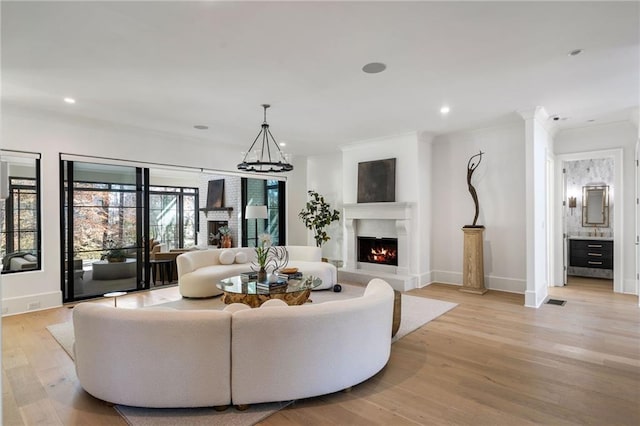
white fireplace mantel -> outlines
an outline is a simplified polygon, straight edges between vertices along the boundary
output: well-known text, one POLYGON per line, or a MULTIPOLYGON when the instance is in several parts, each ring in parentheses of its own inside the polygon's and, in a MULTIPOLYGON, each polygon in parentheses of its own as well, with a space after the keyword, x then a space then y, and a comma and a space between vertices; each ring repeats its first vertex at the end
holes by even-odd
POLYGON ((347 204, 343 205, 344 211, 344 220, 346 231, 346 256, 344 268, 353 272, 363 271, 362 267, 371 268, 369 264, 360 264, 357 260, 357 245, 358 229, 362 221, 373 220, 389 220, 393 221, 398 243, 398 267, 384 265, 383 268, 392 268, 391 274, 407 277, 399 290, 405 291, 413 287, 415 279, 411 277, 415 272, 417 266, 411 264, 413 257, 411 250, 415 250, 413 238, 413 226, 412 222, 415 203, 407 202, 383 202, 381 203, 367 203, 347 204))
POLYGON ((344 219, 411 219, 412 217, 414 203, 406 202, 380 202, 378 203, 366 203, 344 204, 344 219))

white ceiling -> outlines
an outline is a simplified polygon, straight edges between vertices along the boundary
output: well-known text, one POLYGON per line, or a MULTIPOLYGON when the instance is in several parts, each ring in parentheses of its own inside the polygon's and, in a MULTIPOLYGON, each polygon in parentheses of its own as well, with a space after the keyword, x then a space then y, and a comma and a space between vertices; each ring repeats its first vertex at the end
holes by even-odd
POLYGON ((350 142, 414 131, 443 133, 496 123, 515 118, 515 111, 544 106, 549 114, 568 118, 560 126, 584 126, 592 118, 598 123, 629 118, 630 110, 638 107, 640 66, 639 20, 640 2, 332 2, 2 2, 2 102, 147 128, 213 143, 229 143, 245 149, 258 133, 262 119, 261 103, 273 104, 267 115, 273 135, 294 154, 323 153, 350 142), (362 65, 374 61, 387 63, 387 71, 373 75, 361 72, 362 65), (438 109, 445 103, 451 106, 450 115, 442 118, 438 109), (74 106, 61 102, 66 95, 78 99, 74 106), (572 58, 566 54, 577 47, 585 52, 572 58), (209 131, 194 130, 194 124, 209 125, 209 131))

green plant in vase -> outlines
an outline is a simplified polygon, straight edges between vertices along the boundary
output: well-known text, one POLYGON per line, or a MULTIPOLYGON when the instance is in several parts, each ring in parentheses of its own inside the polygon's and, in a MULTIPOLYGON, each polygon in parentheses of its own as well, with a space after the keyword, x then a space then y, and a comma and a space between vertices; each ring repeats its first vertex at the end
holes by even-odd
POLYGON ((305 208, 299 212, 298 216, 301 218, 305 226, 313 232, 315 241, 317 247, 321 247, 323 243, 330 239, 329 235, 326 233, 325 228, 329 226, 332 222, 340 220, 340 212, 334 208, 332 211, 330 204, 326 202, 323 196, 312 190, 307 191, 311 199, 306 204, 305 208))
POLYGON ((272 243, 270 234, 264 234, 259 235, 258 240, 258 244, 255 249, 256 257, 256 265, 259 269, 258 270, 258 282, 262 282, 266 281, 267 273, 266 268, 269 262, 269 254, 271 250, 271 243, 272 243))

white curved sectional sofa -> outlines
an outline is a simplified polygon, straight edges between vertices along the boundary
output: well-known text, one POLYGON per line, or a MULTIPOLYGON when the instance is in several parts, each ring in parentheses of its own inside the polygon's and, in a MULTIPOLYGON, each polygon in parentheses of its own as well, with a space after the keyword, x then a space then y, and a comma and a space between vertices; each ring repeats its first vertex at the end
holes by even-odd
POLYGON ((360 383, 379 372, 389 360, 394 292, 390 285, 379 279, 374 279, 368 285, 363 296, 358 298, 297 306, 288 306, 280 300, 270 300, 257 309, 236 303, 228 306, 223 311, 177 310, 157 308, 127 309, 82 302, 74 308, 75 353, 76 370, 81 386, 93 396, 111 403, 135 406, 163 408, 239 405, 304 398, 335 392, 360 383))
MULTIPOLYGON (((252 270, 252 263, 255 259, 255 248, 241 248, 197 250, 184 253, 176 258, 178 276, 179 290, 182 296, 192 298, 202 298, 216 296, 223 292, 215 286, 220 280, 252 270)), ((337 282, 337 268, 332 264, 321 261, 321 251, 320 247, 304 246, 286 246, 289 256, 288 267, 296 267, 305 274, 319 277, 323 283, 314 290, 331 289, 337 282)))

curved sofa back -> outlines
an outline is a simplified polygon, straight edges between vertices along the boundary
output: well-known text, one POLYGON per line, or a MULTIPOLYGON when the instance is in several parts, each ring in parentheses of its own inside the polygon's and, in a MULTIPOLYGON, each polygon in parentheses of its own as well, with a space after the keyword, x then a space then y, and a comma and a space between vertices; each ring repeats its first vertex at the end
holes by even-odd
MULTIPOLYGON (((183 253, 176 258, 178 273, 178 277, 184 274, 206 266, 219 265, 219 257, 221 252, 225 250, 230 250, 236 253, 243 252, 247 254, 248 264, 255 260, 255 249, 252 247, 238 247, 240 248, 196 250, 183 253)), ((285 246, 289 254, 289 260, 294 261, 321 261, 322 254, 320 247, 306 246, 285 246)))
POLYGON ((156 308, 144 309, 127 309, 82 302, 74 307, 73 318, 75 341, 74 347, 76 371, 81 385, 87 392, 100 399, 113 403, 149 407, 192 407, 225 405, 230 403, 230 363, 231 313, 226 311, 204 310, 177 310, 156 308))
POLYGON ((176 262, 179 276, 202 267, 219 264, 219 254, 222 249, 208 249, 206 250, 196 250, 189 252, 180 254, 176 259, 176 262))
POLYGON ((264 402, 305 398, 338 391, 359 383, 374 375, 387 364, 390 354, 394 293, 392 287, 383 280, 374 279, 368 285, 362 297, 345 300, 298 306, 266 306, 262 308, 241 310, 234 313, 232 321, 232 399, 235 404, 250 404, 264 402))

